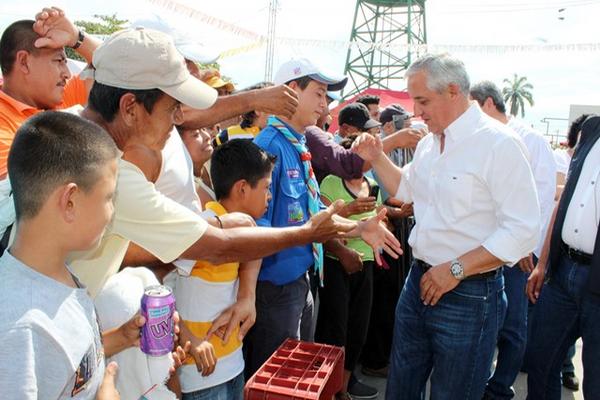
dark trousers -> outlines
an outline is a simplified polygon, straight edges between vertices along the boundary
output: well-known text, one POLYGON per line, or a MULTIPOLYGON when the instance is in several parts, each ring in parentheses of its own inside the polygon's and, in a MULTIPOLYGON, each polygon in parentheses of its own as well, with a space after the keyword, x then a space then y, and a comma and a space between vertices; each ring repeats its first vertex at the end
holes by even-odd
POLYGON ((308 341, 313 341, 312 328, 313 306, 313 298, 311 293, 308 273, 305 273, 294 281, 284 285, 276 285, 267 281, 258 281, 256 292, 256 322, 244 340, 245 370, 246 381, 250 378, 287 338, 293 338, 308 341))
POLYGON ((336 260, 326 257, 324 265, 324 287, 319 287, 319 312, 315 335, 316 342, 340 346, 345 346, 345 369, 352 371, 357 363, 367 334, 372 298, 372 287, 373 261, 367 261, 363 262, 363 270, 349 275, 344 270, 342 265, 336 260))
POLYGON ((532 312, 530 320, 531 338, 527 348, 528 400, 558 400, 561 396, 561 385, 560 374, 562 366, 569 349, 579 337, 583 340, 582 357, 584 373, 583 382, 583 394, 586 399, 597 399, 600 393, 600 321, 600 297, 590 292, 587 287, 590 267, 576 262, 563 255, 556 266, 553 266, 548 282, 544 285, 539 298, 532 312))
POLYGON ((373 272, 373 299, 369 327, 366 341, 363 347, 361 362, 364 367, 375 369, 385 368, 389 363, 393 334, 396 305, 412 262, 411 251, 408 241, 408 237, 413 224, 409 218, 394 219, 395 235, 401 243, 404 253, 400 258, 394 259, 386 253, 382 255, 390 269, 374 267, 373 272))
POLYGON ((527 320, 528 302, 525 290, 528 275, 520 269, 518 265, 512 267, 504 267, 503 271, 505 284, 505 292, 507 299, 507 310, 503 325, 498 335, 498 350, 496 366, 493 374, 487 383, 486 394, 488 399, 512 399, 515 394, 512 387, 521 367, 527 343, 527 320))

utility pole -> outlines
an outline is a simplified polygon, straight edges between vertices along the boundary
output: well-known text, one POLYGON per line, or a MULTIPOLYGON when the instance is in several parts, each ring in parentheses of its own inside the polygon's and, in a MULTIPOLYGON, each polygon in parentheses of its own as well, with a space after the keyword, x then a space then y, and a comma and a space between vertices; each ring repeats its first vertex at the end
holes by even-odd
POLYGON ((276 26, 276 21, 278 4, 278 0, 270 0, 269 5, 269 15, 268 24, 267 43, 265 65, 265 71, 264 80, 269 82, 272 81, 273 65, 275 50, 276 26))

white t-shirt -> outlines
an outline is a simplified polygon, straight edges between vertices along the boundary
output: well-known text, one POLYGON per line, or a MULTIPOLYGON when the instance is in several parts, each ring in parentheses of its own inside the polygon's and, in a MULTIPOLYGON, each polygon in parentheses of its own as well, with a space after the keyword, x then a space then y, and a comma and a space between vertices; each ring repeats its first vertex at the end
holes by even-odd
POLYGON ((163 162, 159 176, 155 183, 156 190, 180 204, 197 213, 201 213, 202 209, 200 204, 200 200, 195 189, 195 185, 193 171, 193 162, 177 130, 173 128, 163 150, 161 151, 163 162))
POLYGON ((3 306, 0 310, 0 398, 8 400, 42 399, 46 400, 63 399, 94 399, 104 374, 104 354, 93 304, 85 288, 71 288, 33 270, 16 259, 7 250, 0 260, 0 281, 2 285, 0 301, 3 306))
MULTIPOLYGON (((126 268, 109 278, 94 300, 100 323, 105 330, 116 328, 127 322, 139 311, 142 296, 146 287, 160 284, 153 272, 146 268, 140 267, 126 268)), ((165 385, 153 386, 148 364, 148 356, 142 352, 138 345, 126 349, 110 357, 107 362, 116 361, 119 366, 119 370, 116 379, 116 386, 122 400, 140 400, 142 395, 148 400, 176 400, 175 394, 169 391, 165 385)), ((167 361, 162 372, 167 376, 170 365, 167 361)))

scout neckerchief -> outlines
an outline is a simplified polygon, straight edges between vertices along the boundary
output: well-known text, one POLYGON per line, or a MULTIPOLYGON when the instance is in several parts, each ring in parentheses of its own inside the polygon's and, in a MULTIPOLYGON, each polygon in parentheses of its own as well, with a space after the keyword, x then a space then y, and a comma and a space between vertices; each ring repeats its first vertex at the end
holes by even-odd
MULTIPOLYGON (((305 144, 299 142, 298 140, 285 124, 275 117, 271 116, 268 120, 268 124, 278 129, 293 146, 299 155, 303 165, 305 181, 308 189, 308 209, 311 217, 320 212, 320 207, 318 185, 311 163, 311 154, 308 150, 305 144)), ((321 287, 323 284, 323 249, 322 244, 313 242, 312 246, 315 270, 319 277, 321 287)))

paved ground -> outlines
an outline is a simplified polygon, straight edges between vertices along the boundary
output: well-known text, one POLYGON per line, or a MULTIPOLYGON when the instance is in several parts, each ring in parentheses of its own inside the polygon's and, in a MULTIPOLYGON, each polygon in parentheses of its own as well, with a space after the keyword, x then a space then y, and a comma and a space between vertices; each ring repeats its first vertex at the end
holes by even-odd
MULTIPOLYGON (((516 393, 515 400, 524 400, 526 397, 527 389, 526 374, 520 373, 514 386, 516 393)), ((378 399, 384 399, 385 395, 385 388, 386 380, 379 378, 365 377, 358 371, 360 379, 365 383, 377 387, 380 393, 378 399)), ((581 381, 583 374, 581 360, 581 342, 577 341, 577 352, 574 359, 574 363, 576 368, 576 374, 581 381)), ((561 399, 566 400, 583 400, 581 389, 577 392, 573 392, 564 388, 563 389, 561 399)))

